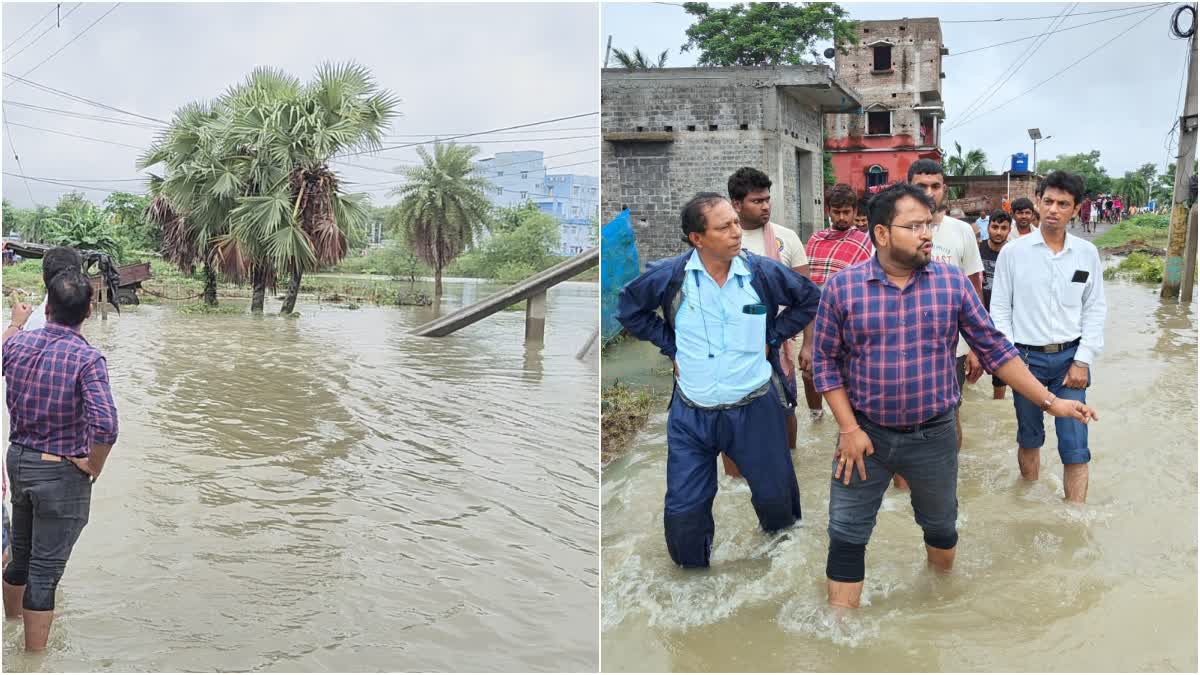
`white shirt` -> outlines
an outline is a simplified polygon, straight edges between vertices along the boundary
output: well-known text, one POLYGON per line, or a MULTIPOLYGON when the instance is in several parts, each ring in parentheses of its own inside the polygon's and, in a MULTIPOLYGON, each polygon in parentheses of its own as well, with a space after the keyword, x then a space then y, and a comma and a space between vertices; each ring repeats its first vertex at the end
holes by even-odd
POLYGON ((23 330, 32 330, 44 328, 46 323, 46 311, 47 301, 45 298, 42 303, 35 307, 26 322, 23 330))
POLYGON ((1082 338, 1074 359, 1090 365, 1102 354, 1103 332, 1107 309, 1103 286, 1103 271, 1098 251, 1092 243, 1068 233, 1062 251, 1056 254, 1047 245, 1039 229, 1002 248, 996 264, 990 309, 993 323, 1011 342, 1035 346, 1063 343, 1082 338), (1071 281, 1079 271, 1088 273, 1085 282, 1071 281))
MULTIPOLYGON (((933 241, 932 259, 959 267, 967 277, 984 270, 982 259, 979 253, 977 231, 973 226, 963 221, 946 215, 942 219, 941 223, 935 226, 933 241)), ((956 351, 956 358, 965 355, 971 350, 961 335, 956 351)))
MULTIPOLYGON (((810 264, 805 249, 798 235, 790 229, 772 222, 771 224, 775 240, 774 244, 779 252, 780 262, 790 268, 795 268, 810 264)), ((766 256, 763 232, 765 228, 743 229, 742 246, 753 253, 766 256)))
MULTIPOLYGON (((1010 233, 1007 240, 1010 242, 1015 241, 1027 235, 1023 235, 1019 232, 1015 223, 1011 225, 1010 233)), ((1038 225, 1030 225, 1030 234, 1038 230, 1038 225)))

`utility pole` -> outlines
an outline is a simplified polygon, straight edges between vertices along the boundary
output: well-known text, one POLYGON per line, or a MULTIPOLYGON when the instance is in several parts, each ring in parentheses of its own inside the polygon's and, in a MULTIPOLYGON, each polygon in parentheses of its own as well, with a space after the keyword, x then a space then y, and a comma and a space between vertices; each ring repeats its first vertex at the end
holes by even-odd
POLYGON ((1178 122, 1180 132, 1179 153, 1176 159, 1176 177, 1172 199, 1168 245, 1160 297, 1164 299, 1175 299, 1179 296, 1185 264, 1185 252, 1188 258, 1194 259, 1196 255, 1195 240, 1188 246, 1188 209, 1186 205, 1196 156, 1197 110, 1197 41, 1195 33, 1195 20, 1189 42, 1189 58, 1187 88, 1183 112, 1178 122))
POLYGON ((606 52, 604 62, 604 68, 607 68, 609 63, 609 58, 611 50, 612 35, 610 34, 607 40, 606 52))

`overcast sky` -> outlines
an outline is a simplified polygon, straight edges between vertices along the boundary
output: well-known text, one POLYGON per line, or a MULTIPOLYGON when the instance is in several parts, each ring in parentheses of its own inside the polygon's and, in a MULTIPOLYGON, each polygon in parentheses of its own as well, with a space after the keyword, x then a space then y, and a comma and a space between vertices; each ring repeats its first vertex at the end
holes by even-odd
MULTIPOLYGON (((1149 161, 1164 171, 1168 155, 1164 142, 1182 107, 1181 91, 1187 55, 1187 40, 1171 39, 1168 27, 1175 3, 1154 11, 1131 13, 1161 3, 1080 3, 1071 11, 1070 4, 1026 3, 842 3, 852 19, 871 20, 931 17, 941 18, 943 41, 951 54, 944 58, 943 96, 947 113, 941 146, 952 154, 957 140, 965 150, 979 147, 986 152, 992 173, 1006 169, 1009 155, 1018 152, 1033 153, 1027 130, 1034 126, 1051 139, 1038 143, 1038 158, 1100 150, 1101 163, 1114 178, 1149 161), (1036 42, 1032 40, 960 55, 967 50, 1043 33, 1065 7, 1070 15, 1060 25, 1062 29, 1104 19, 1101 23, 1053 34, 997 92, 987 97, 980 111, 995 110, 954 129, 954 125, 967 119, 962 113, 1036 42), (1115 41, 1030 93, 1015 98, 1115 36, 1115 41), (952 21, 1028 17, 1050 18, 984 23, 948 23, 952 21), (1078 16, 1084 13, 1130 8, 1130 10, 1078 16)), ((669 48, 668 66, 695 66, 697 51, 679 52, 693 18, 675 3, 602 5, 601 60, 608 35, 614 46, 630 51, 635 47, 656 55, 669 48)), ((1186 31, 1186 14, 1180 21, 1186 31)))
MULTIPOLYGON (((599 12, 595 4, 158 4, 124 3, 102 18, 117 3, 63 3, 61 28, 55 26, 53 14, 18 41, 18 37, 54 8, 53 3, 3 4, 4 72, 125 110, 165 120, 184 102, 217 96, 257 66, 275 66, 307 81, 321 62, 353 60, 371 69, 379 84, 402 99, 401 117, 391 125, 395 144, 599 111, 599 12), (62 46, 64 50, 38 66, 62 46)), ((114 181, 138 177, 135 160, 155 135, 154 129, 72 117, 15 105, 25 104, 141 123, 147 122, 3 79, 6 128, 2 143, 4 172, 18 173, 12 149, 17 149, 25 175, 101 188, 85 194, 99 203, 109 189, 143 190, 143 183, 114 181), (30 126, 136 146, 123 147, 33 130, 30 126)), ((544 150, 547 168, 557 173, 598 174, 598 115, 508 133, 462 140, 482 143, 483 158, 504 150, 544 150)), ((2 196, 21 208, 32 205, 24 180, 5 175, 2 196)), ((34 201, 51 206, 71 188, 29 181, 34 201)), ((346 179, 364 184, 391 180, 386 173, 334 164, 346 179)), ((353 163, 391 170, 400 162, 362 155, 353 163)), ((414 148, 379 153, 409 163, 417 159, 414 148)), ((386 186, 368 186, 377 204, 387 203, 386 186)))

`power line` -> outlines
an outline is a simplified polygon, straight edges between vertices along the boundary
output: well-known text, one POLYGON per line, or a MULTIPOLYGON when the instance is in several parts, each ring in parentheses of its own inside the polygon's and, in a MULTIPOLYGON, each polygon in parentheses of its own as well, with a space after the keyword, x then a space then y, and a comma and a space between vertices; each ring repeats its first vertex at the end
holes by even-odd
MULTIPOLYGON (((30 47, 37 43, 39 39, 55 27, 54 25, 48 27, 20 50, 12 54, 8 57, 4 59, 3 64, 7 64, 18 56, 30 47)), ((78 9, 83 3, 79 2, 70 10, 68 12, 62 19, 66 19, 78 9)))
POLYGON ((990 113, 1003 108, 1065 72, 1097 52, 1150 18, 1154 14, 1150 13, 1140 19, 1126 30, 1119 32, 1107 41, 1064 68, 1014 97, 971 118, 956 126, 955 128, 971 123, 990 113))
POLYGON ((163 127, 141 122, 137 122, 87 114, 56 108, 40 106, 12 100, 4 101, 7 105, 80 119, 110 123, 158 131, 163 127))
MULTIPOLYGON (((1014 61, 964 110, 961 116, 964 120, 977 111, 984 102, 999 92, 1003 87, 1032 57, 1049 39, 1049 34, 1071 15, 1071 11, 1079 4, 1076 3, 1069 8, 1066 4, 1058 15, 1051 21, 1046 30, 1040 35, 1046 38, 1036 43, 1032 49, 1020 53, 1014 61)), ((947 130, 951 130, 956 126, 952 124, 947 130)))
POLYGON ((54 134, 62 135, 87 140, 135 149, 136 150, 144 150, 145 148, 138 146, 102 139, 49 129, 48 129, 13 122, 11 126, 15 126, 32 129, 54 134))
POLYGON ((54 13, 58 8, 57 3, 56 6, 52 8, 32 25, 23 32, 7 46, 3 47, 1 51, 5 52, 12 48, 15 44, 19 43, 23 38, 49 16, 54 13))
POLYGON ((28 179, 38 181, 36 180, 51 182, 68 182, 72 181, 80 183, 104 183, 127 182, 140 182, 149 181, 149 176, 134 178, 91 179, 85 178, 50 178, 27 176, 28 179))
POLYGON ((32 203, 36 206, 38 202, 33 196, 29 183, 29 179, 24 177, 24 172, 19 155, 14 144, 11 132, 10 123, 5 114, 4 119, 5 130, 8 136, 10 149, 12 150, 17 166, 22 178, 24 178, 24 183, 29 197, 32 203))
MULTIPOLYGON (((574 131, 595 131, 599 128, 593 125, 588 127, 567 127, 548 129, 533 129, 502 132, 497 132, 497 135, 506 134, 523 134, 574 131)), ((433 132, 429 133, 391 134, 385 136, 389 138, 401 138, 410 137, 421 138, 447 136, 458 134, 462 132, 433 132)))
POLYGON ((56 94, 73 100, 109 110, 154 122, 167 126, 170 124, 166 121, 161 119, 143 115, 112 106, 35 82, 20 76, 13 75, 8 73, 3 73, 4 77, 9 78, 21 83, 27 84, 45 92, 56 94))
MULTIPOLYGON (((941 23, 991 23, 1009 21, 1038 20, 1039 19, 1054 18, 1054 16, 1048 16, 1026 17, 1000 18, 968 20, 941 20, 941 23)), ((1126 7, 1073 14, 1073 16, 1082 16, 1094 14, 1100 14, 1132 10, 1140 6, 1134 6, 1126 7)), ((1171 3, 1162 3, 1164 6, 1171 3)), ((1145 7, 1145 5, 1141 5, 1140 7, 1145 7)))
MULTIPOLYGON (((1152 14, 1155 11, 1169 5, 1167 3, 1146 7, 1135 11, 1090 22, 1059 29, 1054 32, 1054 34, 1065 32, 1088 26, 1136 15, 1142 13, 1152 14)), ((944 58, 951 58, 1020 42, 1041 37, 1042 33, 1038 35, 1030 36, 955 53, 950 54, 944 58)))
POLYGON ((109 188, 101 188, 89 186, 79 185, 47 179, 42 179, 15 174, 8 172, 3 172, 3 175, 9 176, 20 177, 38 182, 58 185, 86 190, 109 193, 119 191, 109 188))
POLYGON ((27 76, 50 60, 55 56, 60 53, 90 30, 94 26, 114 11, 122 4, 118 2, 106 12, 86 27, 60 48, 41 61, 36 65, 25 72, 22 76, 27 76))
POLYGON ((373 150, 363 150, 344 154, 341 156, 355 156, 374 152, 399 149, 453 140, 473 136, 485 135, 510 130, 544 125, 567 120, 591 116, 600 114, 597 112, 591 112, 535 122, 509 126, 477 132, 456 135, 440 139, 434 138, 421 142, 415 142, 392 146, 386 146, 373 150))

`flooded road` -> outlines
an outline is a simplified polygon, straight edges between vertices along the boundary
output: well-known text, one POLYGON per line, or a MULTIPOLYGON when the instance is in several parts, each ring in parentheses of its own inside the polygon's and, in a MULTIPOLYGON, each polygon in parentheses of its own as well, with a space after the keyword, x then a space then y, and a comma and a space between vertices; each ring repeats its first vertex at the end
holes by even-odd
MULTIPOLYGON (((925 569, 923 543, 905 492, 888 491, 867 554, 867 576, 862 608, 839 621, 826 605, 825 580, 830 460, 838 431, 831 417, 815 424, 801 417, 799 448, 794 452, 804 515, 800 526, 772 538, 759 531, 746 486, 722 475, 714 509, 716 531, 710 571, 687 572, 673 566, 663 543, 662 515, 666 457, 665 404, 659 408, 629 454, 604 469, 602 487, 602 666, 605 671, 1195 671, 1197 667, 1197 306, 1161 305, 1153 287, 1109 280, 1105 354, 1096 366, 1089 398, 1103 418, 1091 428, 1092 463, 1089 502, 1084 508, 1065 506, 1053 424, 1049 422, 1039 482, 1022 484, 1017 470, 1012 392, 1005 401, 992 401, 989 377, 969 386, 962 411, 965 440, 960 460, 958 557, 952 577, 940 579, 925 569)), ((624 343, 606 354, 603 379, 648 383, 669 393, 670 375, 656 349, 643 343, 624 343)))
MULTIPOLYGON (((435 317, 429 308, 365 307, 354 311, 301 302, 301 318, 182 314, 176 307, 146 305, 85 324, 85 336, 106 354, 121 421, 121 437, 94 492, 91 516, 59 588, 58 615, 45 657, 23 653, 19 623, 5 622, 3 659, 5 671, 201 671, 594 670, 597 666, 597 360, 573 358, 596 324, 597 285, 567 282, 549 291, 545 346, 524 347, 524 312, 502 312, 444 339, 414 338, 408 330, 435 317)), ((480 298, 499 287, 475 283, 447 285, 443 312, 480 298)))

